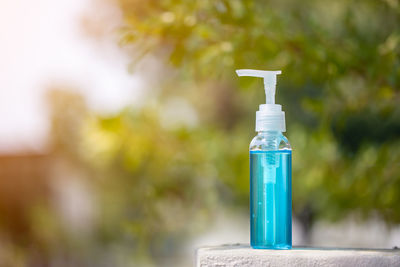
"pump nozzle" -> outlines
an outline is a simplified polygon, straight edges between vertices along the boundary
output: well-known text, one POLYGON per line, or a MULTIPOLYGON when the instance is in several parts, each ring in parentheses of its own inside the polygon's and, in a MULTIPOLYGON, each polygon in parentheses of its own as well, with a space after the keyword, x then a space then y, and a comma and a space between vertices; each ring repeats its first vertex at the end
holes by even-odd
POLYGON ((283 132, 286 130, 285 123, 285 116, 280 105, 275 105, 275 98, 277 75, 281 74, 281 70, 275 71, 269 71, 246 69, 235 70, 238 76, 244 76, 259 77, 264 79, 264 86, 266 98, 266 103, 260 106, 259 110, 256 114, 256 131, 279 131, 283 132))
POLYGON ((276 76, 282 73, 281 72, 280 70, 276 71, 268 71, 258 70, 246 69, 242 69, 240 70, 236 70, 237 75, 240 76, 244 76, 259 77, 264 79, 264 84, 266 99, 266 104, 275 104, 276 81, 277 80, 276 76))

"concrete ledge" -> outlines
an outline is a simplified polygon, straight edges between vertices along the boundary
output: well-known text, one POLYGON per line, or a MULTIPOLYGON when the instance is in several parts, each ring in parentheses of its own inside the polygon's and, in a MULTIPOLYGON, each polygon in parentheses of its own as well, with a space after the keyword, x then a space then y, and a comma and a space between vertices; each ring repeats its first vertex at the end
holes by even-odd
POLYGON ((235 245, 226 245, 214 247, 209 247, 199 248, 196 252, 196 266, 199 267, 213 266, 212 267, 267 266, 271 267, 278 266, 348 266, 354 267, 359 266, 400 266, 400 249, 363 249, 341 248, 317 248, 295 247, 291 250, 267 250, 253 249, 248 245, 243 245, 237 244, 235 245))

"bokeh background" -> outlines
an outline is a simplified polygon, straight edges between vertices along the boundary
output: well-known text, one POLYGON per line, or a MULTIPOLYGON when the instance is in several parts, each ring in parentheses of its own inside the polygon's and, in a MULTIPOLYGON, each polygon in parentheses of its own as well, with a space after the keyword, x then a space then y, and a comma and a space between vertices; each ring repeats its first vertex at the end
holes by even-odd
POLYGON ((237 78, 234 70, 239 68, 280 69, 284 72, 278 79, 277 100, 286 110, 287 134, 293 148, 293 241, 295 245, 386 248, 400 246, 400 2, 396 0, 334 1, 296 0, 209 0, 193 1, 171 0, 65 0, 52 1, 2 0, 0 7, 0 266, 188 266, 192 265, 195 247, 228 243, 249 242, 248 206, 249 190, 248 145, 254 134, 255 112, 264 99, 262 81, 251 78, 237 78))

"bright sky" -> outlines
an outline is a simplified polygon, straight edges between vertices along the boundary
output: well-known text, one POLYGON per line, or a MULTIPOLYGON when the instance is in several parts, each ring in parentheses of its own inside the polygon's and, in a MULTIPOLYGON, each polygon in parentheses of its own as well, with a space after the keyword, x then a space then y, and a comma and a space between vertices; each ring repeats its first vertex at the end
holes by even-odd
POLYGON ((37 1, 25 0, 0 0, 0 153, 7 153, 28 150, 41 150, 44 146, 49 127, 48 116, 43 98, 46 89, 53 84, 69 84, 76 88, 85 96, 90 107, 100 112, 113 112, 140 97, 143 82, 136 76, 129 74, 126 69, 130 59, 117 47, 117 35, 112 31, 119 23, 119 9, 101 0, 41 0, 37 1), (100 19, 105 19, 109 34, 100 41, 91 39, 84 34, 80 25, 83 16, 87 16, 100 19))

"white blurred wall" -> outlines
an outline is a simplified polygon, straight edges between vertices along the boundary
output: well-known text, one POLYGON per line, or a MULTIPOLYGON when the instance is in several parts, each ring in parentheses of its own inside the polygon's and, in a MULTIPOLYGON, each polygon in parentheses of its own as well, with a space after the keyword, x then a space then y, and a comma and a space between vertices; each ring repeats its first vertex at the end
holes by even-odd
POLYGON ((37 1, 23 0, 0 0, 0 153, 17 153, 21 151, 39 151, 44 149, 49 128, 48 113, 43 98, 45 91, 52 87, 61 85, 81 92, 85 97, 90 107, 99 112, 113 112, 128 104, 133 102, 139 98, 143 84, 137 76, 128 73, 127 68, 129 59, 118 46, 118 35, 115 30, 121 25, 121 14, 117 7, 107 0, 41 0, 37 1), (99 31, 97 37, 90 36, 86 30, 99 31))

